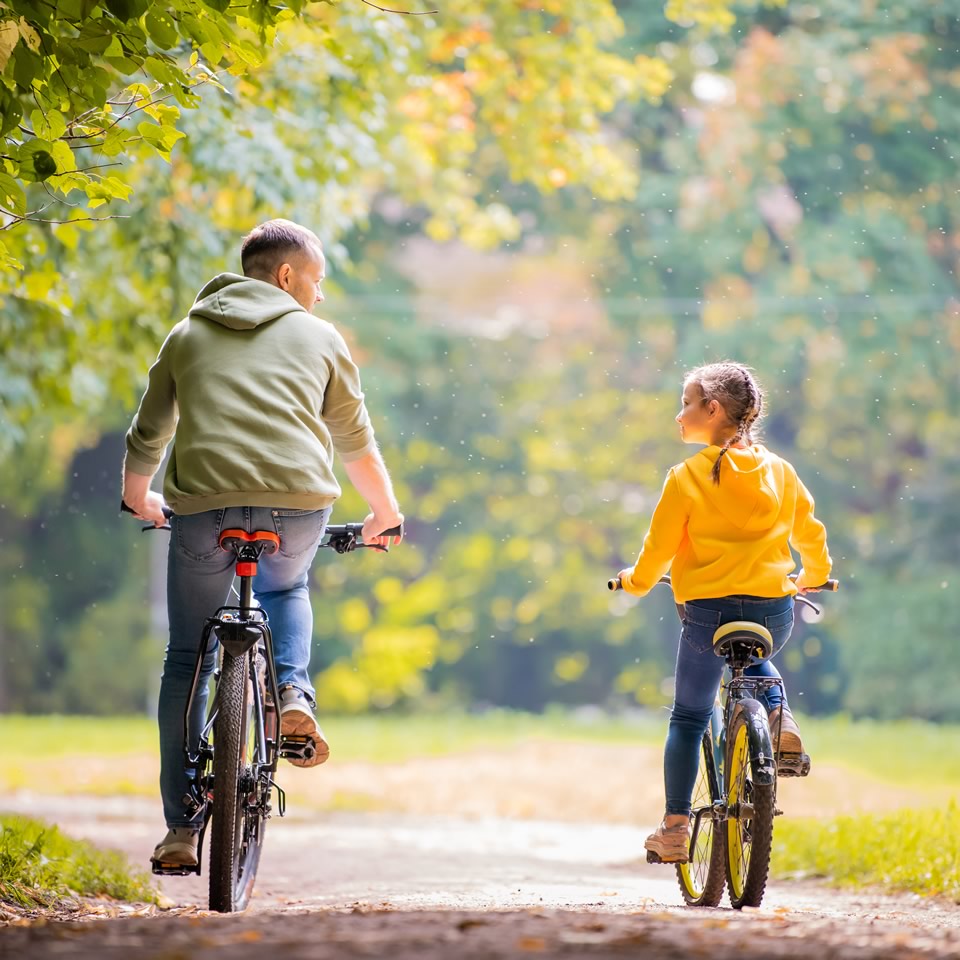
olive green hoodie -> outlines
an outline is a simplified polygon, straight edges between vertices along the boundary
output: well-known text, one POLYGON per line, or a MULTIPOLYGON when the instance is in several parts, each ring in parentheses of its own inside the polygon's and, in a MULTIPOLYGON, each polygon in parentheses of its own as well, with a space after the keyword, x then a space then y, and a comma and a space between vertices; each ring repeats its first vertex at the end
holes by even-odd
POLYGON ((335 449, 344 461, 356 460, 375 450, 374 435, 364 403, 358 372, 342 337, 330 323, 311 315, 284 290, 262 281, 227 273, 215 277, 201 290, 187 317, 173 327, 150 371, 148 386, 126 437, 126 470, 152 477, 162 460, 168 442, 175 439, 164 479, 164 498, 177 513, 185 515, 232 506, 261 506, 318 509, 331 505, 341 492, 332 468, 335 449))

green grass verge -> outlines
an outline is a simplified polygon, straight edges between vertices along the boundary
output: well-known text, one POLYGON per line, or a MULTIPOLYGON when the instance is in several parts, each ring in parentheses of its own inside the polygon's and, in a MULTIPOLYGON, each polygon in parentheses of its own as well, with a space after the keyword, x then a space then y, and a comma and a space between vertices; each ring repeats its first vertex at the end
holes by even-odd
POLYGON ((862 771, 882 780, 903 785, 919 785, 960 786, 960 751, 956 750, 960 727, 935 724, 912 720, 885 722, 862 720, 855 721, 842 715, 823 718, 800 717, 804 743, 815 763, 827 763, 862 771))
POLYGON ((88 843, 68 838, 56 827, 26 818, 5 815, 0 817, 0 901, 30 908, 54 906, 60 898, 71 894, 85 896, 103 896, 126 901, 156 902, 157 895, 146 874, 131 871, 125 857, 118 853, 99 849, 88 843))
POLYGON ((940 895, 960 903, 960 837, 957 805, 951 802, 941 808, 896 811, 892 814, 835 818, 827 821, 805 820, 778 822, 771 868, 775 875, 794 878, 817 877, 844 886, 881 888, 893 892, 907 891, 923 895, 940 895))

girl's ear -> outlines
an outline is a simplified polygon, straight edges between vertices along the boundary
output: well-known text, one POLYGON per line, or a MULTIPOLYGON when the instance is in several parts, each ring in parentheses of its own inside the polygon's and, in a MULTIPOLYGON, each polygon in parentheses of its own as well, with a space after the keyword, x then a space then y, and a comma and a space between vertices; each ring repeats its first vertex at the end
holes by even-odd
POLYGON ((707 413, 710 418, 717 416, 721 409, 719 402, 715 399, 710 399, 707 404, 707 413))

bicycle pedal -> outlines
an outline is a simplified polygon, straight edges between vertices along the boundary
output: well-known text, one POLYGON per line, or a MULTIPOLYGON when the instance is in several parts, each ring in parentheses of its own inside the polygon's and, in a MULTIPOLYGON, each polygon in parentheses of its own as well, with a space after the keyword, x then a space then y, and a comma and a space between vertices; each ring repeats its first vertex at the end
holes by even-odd
POLYGON ((296 759, 309 760, 313 758, 316 752, 316 745, 314 739, 305 735, 288 735, 281 738, 279 749, 280 756, 287 759, 296 759))
POLYGON ((811 763, 809 755, 805 754, 782 754, 778 760, 777 769, 777 775, 784 778, 799 777, 805 777, 810 773, 811 763))
POLYGON ((646 850, 646 859, 648 864, 661 864, 664 862, 658 854, 650 850, 646 850))
POLYGON ((168 863, 151 860, 152 873, 157 875, 168 876, 186 876, 200 873, 199 864, 193 867, 188 865, 168 863))

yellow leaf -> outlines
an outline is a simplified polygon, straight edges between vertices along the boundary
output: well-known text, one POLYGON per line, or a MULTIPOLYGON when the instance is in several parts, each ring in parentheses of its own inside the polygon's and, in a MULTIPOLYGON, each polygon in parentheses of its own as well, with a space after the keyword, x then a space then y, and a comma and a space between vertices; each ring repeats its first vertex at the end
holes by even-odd
POLYGON ((20 37, 20 33, 16 24, 12 21, 6 21, 0 24, 0 73, 4 70, 15 47, 20 37))
POLYGON ((41 43, 40 38, 36 30, 22 17, 19 22, 19 33, 30 50, 34 52, 39 51, 41 43))

